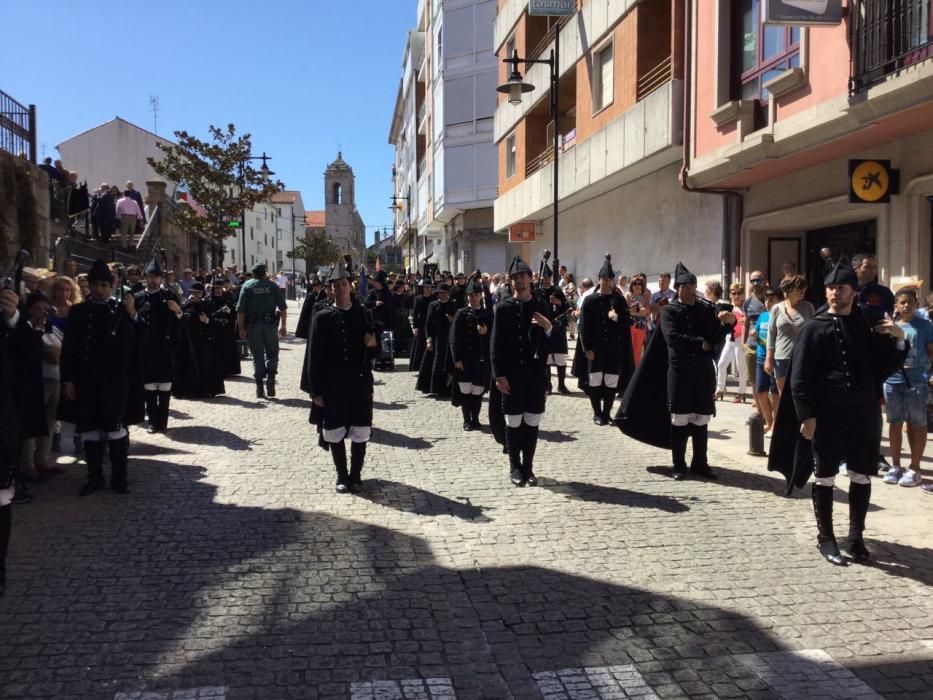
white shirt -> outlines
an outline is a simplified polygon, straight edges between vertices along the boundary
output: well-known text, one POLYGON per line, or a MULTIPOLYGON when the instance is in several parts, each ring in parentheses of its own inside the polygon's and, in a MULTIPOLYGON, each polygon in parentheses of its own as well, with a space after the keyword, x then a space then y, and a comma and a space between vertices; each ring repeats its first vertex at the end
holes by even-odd
POLYGON ((287 278, 283 273, 277 276, 275 281, 279 288, 283 289, 287 289, 287 282, 288 282, 287 278))

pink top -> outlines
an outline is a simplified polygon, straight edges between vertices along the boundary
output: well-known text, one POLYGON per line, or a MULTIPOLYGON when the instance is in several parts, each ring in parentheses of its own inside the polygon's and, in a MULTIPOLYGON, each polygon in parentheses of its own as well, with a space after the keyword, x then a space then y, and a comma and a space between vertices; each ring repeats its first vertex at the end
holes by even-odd
POLYGON ((734 328, 734 336, 736 339, 740 339, 744 338, 745 315, 739 306, 737 306, 732 310, 736 318, 736 324, 734 328))
POLYGON ((143 219, 142 213, 139 208, 138 203, 133 199, 129 197, 123 197, 116 203, 116 212, 117 216, 130 215, 135 215, 139 221, 143 219))

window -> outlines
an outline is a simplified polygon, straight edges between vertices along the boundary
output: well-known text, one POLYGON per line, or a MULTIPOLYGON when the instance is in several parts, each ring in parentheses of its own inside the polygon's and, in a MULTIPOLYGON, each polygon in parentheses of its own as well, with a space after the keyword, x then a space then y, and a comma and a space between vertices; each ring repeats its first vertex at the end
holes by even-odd
POLYGON ((516 171, 516 160, 517 156, 516 149, 516 138, 514 134, 507 138, 506 143, 506 177, 508 179, 514 176, 516 171))
POLYGON ((254 240, 254 231, 253 227, 250 227, 250 240, 254 240))
POLYGON ((342 188, 340 183, 334 183, 332 190, 332 204, 342 204, 342 188))
POLYGON ((791 68, 800 67, 800 27, 765 25, 761 19, 761 0, 741 0, 734 5, 735 13, 733 20, 733 66, 732 99, 757 100, 762 104, 767 103, 770 96, 763 84, 791 68))
POLYGON ((596 113, 612 103, 614 94, 613 51, 613 46, 611 43, 596 52, 593 63, 593 112, 596 113))
MULTIPOLYGON (((514 54, 515 50, 515 38, 513 34, 507 41, 505 47, 505 58, 512 58, 514 54)), ((511 64, 506 64, 507 71, 511 71, 511 64)))

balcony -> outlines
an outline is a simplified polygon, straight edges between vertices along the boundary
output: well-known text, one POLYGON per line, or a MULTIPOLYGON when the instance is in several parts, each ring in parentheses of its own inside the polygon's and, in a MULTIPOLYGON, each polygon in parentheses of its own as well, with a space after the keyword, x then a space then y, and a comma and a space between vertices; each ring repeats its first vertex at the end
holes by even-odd
POLYGON ((426 134, 426 107, 427 103, 425 100, 421 105, 418 110, 417 119, 417 132, 420 134, 426 134))
POLYGON ((882 81, 888 76, 933 57, 933 24, 931 0, 851 0, 849 9, 850 23, 851 68, 850 91, 855 94, 882 81))
POLYGON ((671 56, 669 55, 654 67, 638 77, 636 89, 636 101, 641 101, 660 87, 673 79, 673 69, 671 56))

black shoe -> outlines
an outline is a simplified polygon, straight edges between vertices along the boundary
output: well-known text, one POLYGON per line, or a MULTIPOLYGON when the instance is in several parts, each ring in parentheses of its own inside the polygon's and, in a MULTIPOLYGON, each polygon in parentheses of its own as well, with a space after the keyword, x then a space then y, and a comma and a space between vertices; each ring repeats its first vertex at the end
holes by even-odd
POLYGON ((130 492, 128 486, 124 485, 115 485, 111 484, 111 490, 115 493, 122 495, 129 494, 130 492))
POLYGON ((672 476, 675 481, 684 481, 687 477, 687 472, 685 468, 678 468, 674 467, 672 476))
POLYGON ((593 423, 596 425, 602 425, 602 417, 599 415, 594 415, 592 419, 593 423))
POLYGON ((566 395, 572 394, 568 387, 562 384, 561 383, 558 387, 558 393, 566 395))
POLYGON ((276 391, 275 378, 272 374, 266 378, 266 393, 268 397, 276 397, 276 391))
POLYGON ((341 481, 337 481, 335 489, 336 493, 341 494, 345 494, 350 492, 350 487, 348 483, 341 481))
POLYGON ((529 487, 534 487, 538 485, 538 480, 536 476, 535 476, 533 472, 529 472, 526 478, 526 482, 529 487))
POLYGON ((849 537, 844 540, 840 548, 842 554, 856 562, 861 563, 869 560, 871 555, 862 538, 849 537))
POLYGON ((259 399, 265 398, 265 393, 264 384, 262 379, 255 379, 256 387, 256 398, 259 399))
POLYGON ((551 384, 548 384, 547 389, 547 394, 550 395, 553 393, 553 388, 551 384))
POLYGON ((349 484, 348 483, 348 488, 351 493, 355 494, 359 493, 362 489, 362 480, 351 480, 349 484))
POLYGON ((463 426, 463 430, 467 432, 473 431, 474 428, 472 423, 469 421, 464 421, 463 426))
POLYGON ((510 473, 510 479, 513 484, 517 487, 525 487, 525 480, 520 470, 518 469, 512 469, 510 473))
POLYGON ((57 453, 61 452, 61 433, 55 433, 52 438, 51 445, 51 452, 57 453))
POLYGON ((149 434, 154 434, 158 432, 157 428, 154 424, 150 423, 145 431, 149 434))
POLYGON ((839 566, 847 566, 848 562, 842 555, 834 538, 818 543, 818 549, 823 556, 825 560, 834 565, 839 566))
POLYGON ((81 497, 89 495, 102 488, 103 488, 104 484, 100 482, 96 481, 88 480, 84 485, 79 492, 79 496, 81 497))
POLYGON ((690 471, 692 475, 710 480, 718 480, 718 475, 707 465, 700 467, 691 467, 690 471))
POLYGON ((13 497, 10 502, 14 505, 23 505, 31 503, 33 499, 32 495, 26 491, 21 490, 17 489, 13 497))

